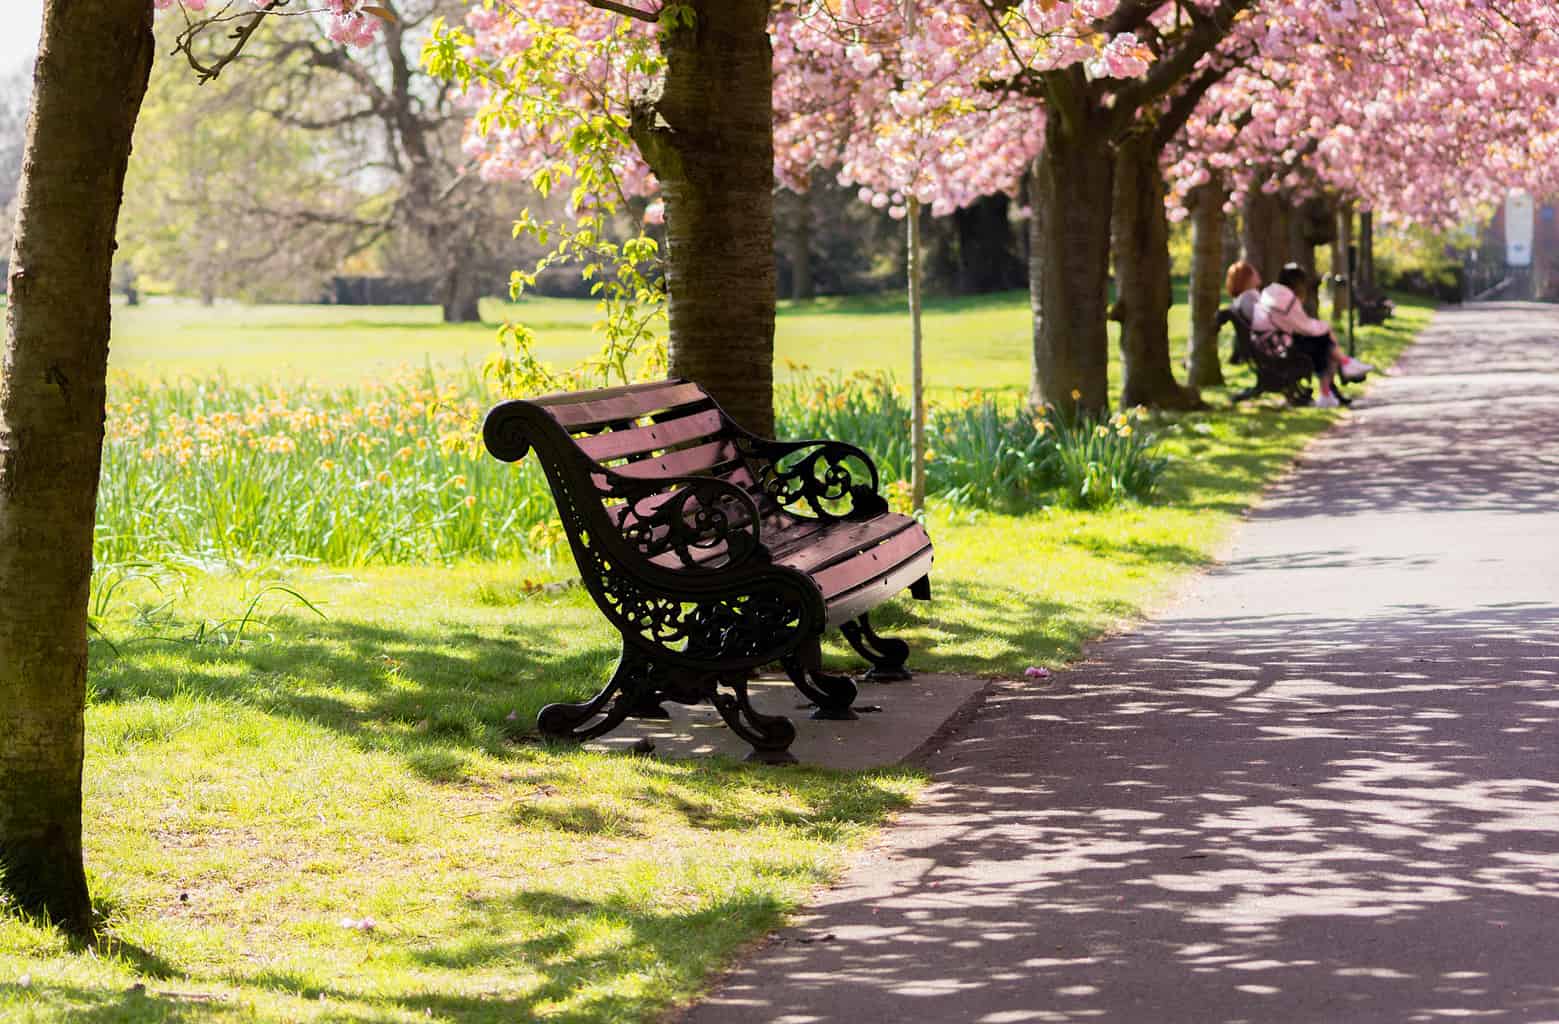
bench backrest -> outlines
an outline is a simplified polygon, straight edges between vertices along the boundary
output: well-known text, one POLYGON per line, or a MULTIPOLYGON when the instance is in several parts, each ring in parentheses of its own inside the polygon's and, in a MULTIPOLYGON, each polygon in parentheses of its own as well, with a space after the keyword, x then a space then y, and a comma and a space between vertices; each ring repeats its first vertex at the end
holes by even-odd
POLYGON ((677 379, 656 382, 589 391, 554 394, 530 400, 501 403, 490 412, 483 434, 493 455, 511 462, 522 457, 530 447, 538 450, 571 540, 576 531, 607 528, 648 560, 667 567, 695 565, 715 569, 739 558, 757 535, 741 536, 751 519, 771 514, 777 506, 759 482, 740 445, 746 436, 699 384, 677 379), (688 477, 717 482, 707 487, 689 487, 688 477), (720 484, 741 491, 742 500, 720 484))

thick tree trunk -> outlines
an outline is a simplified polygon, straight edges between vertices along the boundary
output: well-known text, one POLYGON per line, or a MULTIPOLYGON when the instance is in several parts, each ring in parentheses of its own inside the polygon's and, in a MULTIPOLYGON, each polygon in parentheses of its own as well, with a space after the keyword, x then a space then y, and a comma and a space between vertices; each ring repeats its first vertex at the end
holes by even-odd
POLYGON ((1210 183, 1194 189, 1190 195, 1193 236, 1189 285, 1190 325, 1188 368, 1188 384, 1194 388, 1220 386, 1225 383, 1221 368, 1216 318, 1223 301, 1223 289, 1227 260, 1224 248, 1227 217, 1223 208, 1228 197, 1222 187, 1210 183))
POLYGON ((1289 230, 1290 234, 1289 255, 1290 261, 1298 264, 1305 272, 1312 285, 1303 292, 1303 307, 1310 316, 1319 316, 1319 284, 1317 272, 1316 245, 1308 229, 1308 217, 1302 207, 1291 210, 1289 218, 1289 230))
POLYGON ((670 373, 699 381, 747 429, 764 434, 772 433, 773 340, 776 293, 773 204, 772 57, 768 31, 769 0, 691 0, 693 24, 663 29, 660 44, 668 63, 661 94, 635 106, 632 130, 636 143, 659 179, 666 204, 670 373))
POLYGON ((1232 213, 1225 211, 1223 222, 1223 257, 1228 264, 1242 258, 1242 219, 1237 211, 1232 213))
POLYGON ((1351 300, 1349 280, 1348 252, 1353 240, 1353 211, 1351 203, 1343 202, 1337 205, 1335 215, 1334 241, 1332 247, 1331 271, 1332 277, 1331 306, 1331 319, 1340 324, 1346 323, 1351 300))
POLYGON ((1258 189, 1248 194, 1244 207, 1243 240, 1244 259, 1254 265, 1260 274, 1265 284, 1275 281, 1282 267, 1289 259, 1291 209, 1287 201, 1279 194, 1269 194, 1258 189))
POLYGON ((1047 403, 1064 410, 1106 411, 1109 406, 1107 367, 1108 357, 1107 302, 1114 162, 1105 127, 1086 120, 1070 129, 1061 115, 1047 117, 1044 149, 1032 167, 1030 184, 1033 207, 1029 269, 1030 291, 1034 322, 1030 402, 1037 406, 1047 403))
POLYGON ((91 930, 91 910, 82 863, 81 820, 87 616, 96 497, 103 439, 114 237, 133 130, 155 52, 150 5, 143 0, 49 0, 45 8, 9 278, 9 303, 0 397, 0 769, 0 882, 21 907, 46 914, 60 926, 83 935, 91 930))
POLYGON ((1175 381, 1169 343, 1168 314, 1173 301, 1168 223, 1164 204, 1166 188, 1151 132, 1139 130, 1130 133, 1118 143, 1114 187, 1113 234, 1118 299, 1110 315, 1121 323, 1120 348, 1122 359, 1122 409, 1140 405, 1159 408, 1183 409, 1200 405, 1198 397, 1175 381))
POLYGON ((441 289, 442 320, 446 323, 477 323, 481 322, 480 307, 481 289, 476 274, 461 260, 447 270, 441 289))
POLYGON ((953 216, 957 231, 959 260, 958 289, 961 294, 983 294, 1021 287, 1026 275, 1009 217, 1010 199, 1004 193, 984 197, 968 207, 957 210, 953 216))

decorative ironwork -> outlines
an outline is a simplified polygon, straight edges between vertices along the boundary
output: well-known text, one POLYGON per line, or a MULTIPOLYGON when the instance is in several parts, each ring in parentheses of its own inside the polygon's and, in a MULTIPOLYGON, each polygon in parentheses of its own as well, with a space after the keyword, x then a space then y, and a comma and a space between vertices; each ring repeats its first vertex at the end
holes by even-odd
POLYGON ((748 436, 739 440, 738 445, 743 454, 759 462, 759 483, 778 504, 794 512, 798 506, 815 518, 831 521, 867 519, 890 511, 888 505, 878 492, 879 478, 877 467, 866 453, 854 445, 830 440, 779 442, 748 436), (850 506, 846 512, 835 511, 835 506, 846 501, 850 506))
POLYGON ((755 555, 767 561, 767 551, 759 541, 759 515, 757 505, 745 491, 725 481, 709 477, 686 477, 646 482, 611 475, 604 496, 627 499, 620 512, 619 527, 624 541, 646 560, 673 552, 683 568, 716 572, 742 563, 755 555))
POLYGON ((823 671, 820 641, 815 637, 782 661, 792 684, 818 708, 811 717, 823 720, 853 720, 858 717, 852 708, 858 692, 854 681, 847 676, 830 674, 823 671))
POLYGON ((906 667, 910 651, 908 644, 900 639, 883 637, 876 632, 870 622, 868 614, 863 614, 856 619, 840 625, 840 630, 853 649, 873 665, 866 675, 868 681, 883 683, 909 680, 913 677, 906 667))
MULTIPOLYGON (((571 435, 632 428, 660 393, 693 416, 718 405, 686 382, 669 382, 660 392, 626 388, 495 406, 484 425, 484 440, 495 457, 513 462, 536 450, 585 586, 623 638, 623 654, 607 685, 588 701, 548 705, 537 719, 545 736, 578 742, 602 735, 629 717, 664 716, 663 702, 711 702, 732 729, 753 745, 755 758, 784 761, 796 731, 787 719, 757 712, 748 696, 747 677, 761 665, 780 661, 799 690, 819 706, 816 717, 852 719, 856 688, 851 678, 823 672, 820 641, 827 622, 827 607, 817 583, 809 575, 773 561, 761 535, 767 521, 809 518, 828 522, 868 520, 887 513, 875 464, 860 448, 835 441, 777 442, 748 435, 724 416, 709 436, 736 445, 760 490, 713 476, 627 476, 593 460, 571 435)), ((902 642, 877 637, 863 616, 845 629, 853 644, 879 669, 902 665, 908 652, 902 642)), ((926 582, 920 579, 910 590, 926 597, 926 582)), ((805 543, 822 542, 826 525, 805 543)))

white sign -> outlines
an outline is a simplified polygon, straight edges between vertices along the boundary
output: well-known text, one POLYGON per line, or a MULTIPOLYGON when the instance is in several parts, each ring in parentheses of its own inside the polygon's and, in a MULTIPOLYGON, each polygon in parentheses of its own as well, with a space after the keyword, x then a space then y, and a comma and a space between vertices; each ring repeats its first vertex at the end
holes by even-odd
POLYGON ((1535 232, 1535 204, 1532 196, 1525 192, 1514 192, 1507 199, 1505 210, 1505 228, 1507 248, 1506 262, 1508 266, 1518 268, 1531 267, 1533 260, 1533 248, 1535 232))

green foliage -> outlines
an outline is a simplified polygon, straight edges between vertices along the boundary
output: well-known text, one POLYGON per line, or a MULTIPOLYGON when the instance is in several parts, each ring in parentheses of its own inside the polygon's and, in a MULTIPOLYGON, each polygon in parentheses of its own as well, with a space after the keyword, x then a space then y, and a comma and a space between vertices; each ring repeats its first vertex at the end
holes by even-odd
POLYGON ((1377 229, 1374 243, 1377 276, 1385 287, 1412 286, 1433 288, 1451 284, 1455 281, 1454 270, 1461 265, 1460 257, 1453 253, 1477 245, 1477 238, 1469 232, 1460 229, 1440 230, 1408 225, 1387 225, 1377 229))
MULTIPOLYGON (((219 613, 233 620, 273 581, 307 596, 329 619, 290 602, 267 612, 267 628, 233 644, 148 641, 92 650, 85 767, 87 860, 104 927, 97 946, 75 949, 54 930, 0 912, 0 1019, 32 1022, 550 1020, 605 1024, 655 1020, 706 985, 711 973, 834 876, 845 851, 912 797, 922 782, 912 771, 845 773, 572 751, 524 742, 536 709, 549 701, 582 697, 611 670, 615 636, 583 592, 531 583, 559 571, 531 555, 509 563, 430 568, 286 568, 278 575, 182 574, 177 586, 147 563, 99 574, 92 608, 110 637, 134 639, 141 608, 163 618, 177 639, 219 613)), ((1156 604, 1188 569, 1211 562, 1242 513, 1336 413, 1250 404, 1155 422, 1169 466, 1154 504, 970 515, 933 504, 930 527, 937 544, 936 600, 885 605, 879 626, 912 642, 920 669, 1002 676, 1076 657, 1087 640, 1156 604)), ((1386 366, 1429 319, 1424 307, 1404 302, 1389 325, 1360 331, 1361 355, 1386 366)), ((843 421, 845 410, 819 407, 788 413, 815 434, 843 421)), ((851 388, 863 424, 879 422, 880 389, 851 388)))
POLYGON ((99 498, 95 558, 106 565, 172 559, 200 565, 237 565, 305 560, 341 565, 427 563, 552 551, 557 539, 551 497, 533 459, 516 470, 489 457, 477 439, 485 397, 469 374, 464 383, 437 380, 430 371, 407 371, 379 385, 340 389, 236 384, 219 377, 170 387, 120 380, 113 389, 99 498))
MULTIPOLYGON (((499 351, 484 364, 484 372, 504 394, 521 395, 619 383, 665 375, 665 290, 657 241, 643 230, 622 232, 620 220, 635 211, 621 179, 622 154, 633 147, 629 113, 607 95, 579 97, 585 67, 595 60, 621 60, 629 80, 654 78, 663 66, 657 47, 623 19, 602 38, 585 44, 568 28, 512 14, 524 23, 528 46, 495 59, 477 53, 470 33, 438 21, 422 57, 429 72, 468 91, 478 87, 482 100, 471 122, 484 135, 497 128, 531 138, 548 159, 533 171, 530 183, 543 198, 567 185, 572 220, 537 220, 528 209, 514 222, 514 237, 529 236, 549 250, 531 270, 511 273, 510 298, 518 300, 544 270, 557 266, 577 266, 597 299, 598 317, 592 328, 603 341, 599 352, 566 371, 556 371, 535 353, 535 330, 521 323, 505 322, 499 333, 499 351)), ((679 21, 680 5, 672 7, 669 22, 679 21)))
MULTIPOLYGON (((1063 415, 1049 408, 1036 418, 1014 403, 973 390, 950 402, 929 405, 927 491, 956 508, 1023 512, 1051 505, 1091 509, 1150 498, 1167 464, 1153 454, 1154 438, 1136 426, 1144 414, 1139 410, 1105 419, 1063 415)), ((910 457, 908 404, 888 374, 857 372, 848 376, 806 378, 776 390, 777 432, 786 437, 835 437, 853 442, 873 455, 893 497, 902 505, 907 502, 910 457)))

